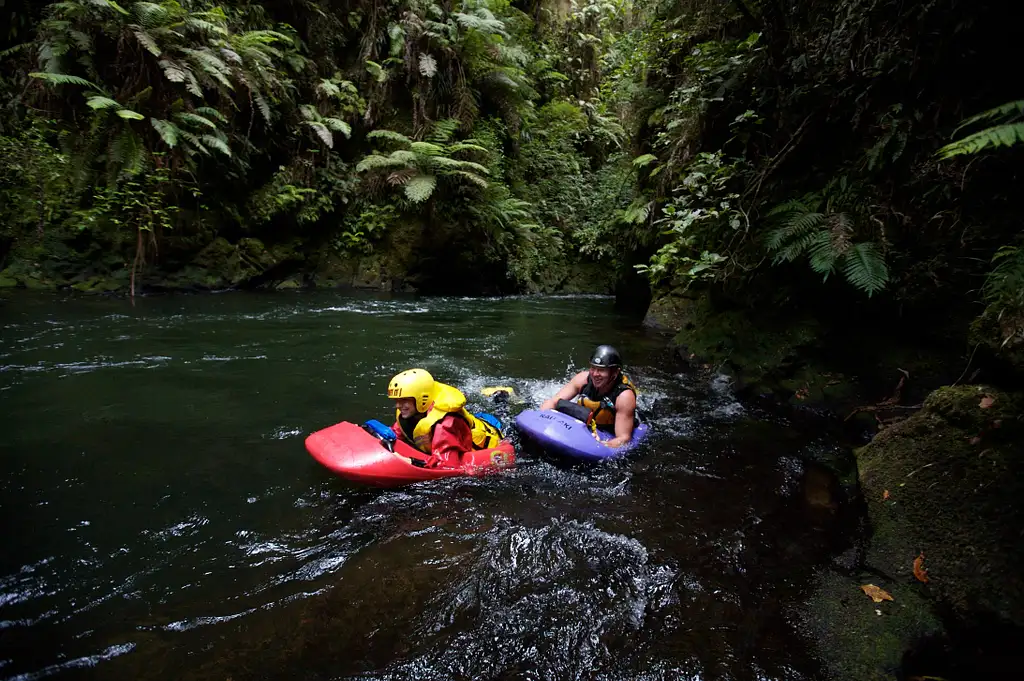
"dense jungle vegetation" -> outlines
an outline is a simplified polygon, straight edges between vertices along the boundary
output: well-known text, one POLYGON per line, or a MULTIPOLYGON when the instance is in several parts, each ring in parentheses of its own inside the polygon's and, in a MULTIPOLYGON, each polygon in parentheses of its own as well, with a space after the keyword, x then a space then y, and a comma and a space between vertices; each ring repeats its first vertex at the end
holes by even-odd
POLYGON ((956 319, 961 331, 973 317, 995 348, 1022 343, 1024 260, 1015 200, 1024 144, 1024 102, 1010 80, 993 77, 1013 61, 1014 29, 999 5, 946 0, 907 3, 894 0, 583 0, 263 0, 67 1, 12 4, 0 4, 8 28, 0 38, 0 156, 0 285, 98 290, 169 286, 323 284, 331 263, 360 262, 426 292, 513 292, 581 288, 658 293, 703 290, 745 306, 883 311, 889 317, 956 319))

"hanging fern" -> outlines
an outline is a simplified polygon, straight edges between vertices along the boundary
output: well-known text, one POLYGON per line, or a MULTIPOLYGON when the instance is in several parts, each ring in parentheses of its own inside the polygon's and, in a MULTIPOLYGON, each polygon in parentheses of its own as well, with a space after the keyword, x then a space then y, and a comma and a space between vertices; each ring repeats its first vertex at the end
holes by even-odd
POLYGON ((885 263, 875 244, 870 242, 853 245, 843 256, 844 263, 843 270, 846 279, 857 288, 867 293, 868 297, 884 289, 888 281, 888 271, 885 263))

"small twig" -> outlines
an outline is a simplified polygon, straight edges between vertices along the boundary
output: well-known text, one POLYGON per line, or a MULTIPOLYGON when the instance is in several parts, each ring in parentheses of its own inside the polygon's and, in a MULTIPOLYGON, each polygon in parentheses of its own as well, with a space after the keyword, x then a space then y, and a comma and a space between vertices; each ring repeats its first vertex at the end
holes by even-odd
POLYGON ((921 470, 928 467, 932 466, 936 462, 932 462, 924 465, 913 471, 905 477, 909 478, 911 477, 921 470))
POLYGON ((976 344, 969 358, 969 360, 963 372, 960 376, 951 386, 955 386, 963 379, 971 365, 975 353, 980 345, 980 342, 976 344))

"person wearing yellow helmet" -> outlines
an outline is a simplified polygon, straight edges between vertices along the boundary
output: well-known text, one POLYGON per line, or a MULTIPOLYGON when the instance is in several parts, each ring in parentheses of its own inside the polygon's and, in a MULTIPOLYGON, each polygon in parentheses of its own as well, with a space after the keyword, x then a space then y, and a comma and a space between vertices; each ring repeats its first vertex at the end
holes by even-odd
POLYGON ((396 403, 396 420, 391 430, 399 437, 429 456, 426 466, 456 468, 461 464, 461 457, 466 451, 495 448, 501 440, 500 432, 489 423, 475 416, 465 409, 466 398, 458 389, 434 380, 433 376, 424 369, 414 368, 399 373, 388 381, 387 395, 396 403))
POLYGON ((552 397, 542 403, 540 409, 555 410, 561 400, 572 401, 588 410, 587 422, 603 430, 614 432, 614 437, 602 443, 610 447, 619 447, 630 441, 636 422, 636 386, 622 370, 622 361, 619 352, 611 345, 599 345, 591 356, 589 369, 578 373, 552 397))

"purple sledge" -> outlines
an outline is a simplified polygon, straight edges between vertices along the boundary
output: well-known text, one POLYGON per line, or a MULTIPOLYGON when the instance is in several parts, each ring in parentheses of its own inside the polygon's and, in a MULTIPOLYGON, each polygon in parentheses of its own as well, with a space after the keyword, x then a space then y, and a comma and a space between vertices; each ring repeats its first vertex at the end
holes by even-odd
MULTIPOLYGON (((588 426, 583 422, 559 411, 549 410, 525 410, 516 417, 516 426, 523 435, 538 443, 544 449, 569 457, 589 461, 598 461, 618 457, 635 448, 647 436, 649 427, 645 422, 635 426, 631 440, 619 448, 611 448, 597 442, 588 426)), ((613 434, 598 430, 598 437, 602 440, 610 440, 613 434)))

